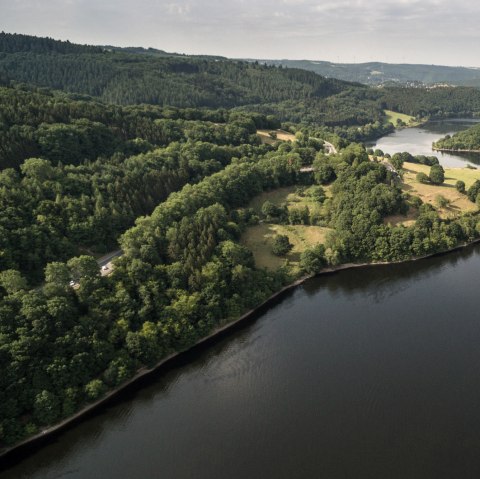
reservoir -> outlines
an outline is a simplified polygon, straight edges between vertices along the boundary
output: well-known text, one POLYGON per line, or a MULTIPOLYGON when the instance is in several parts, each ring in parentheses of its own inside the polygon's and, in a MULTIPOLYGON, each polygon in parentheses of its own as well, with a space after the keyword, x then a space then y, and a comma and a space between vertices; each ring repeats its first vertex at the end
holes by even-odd
POLYGON ((429 122, 419 127, 409 128, 398 130, 391 134, 383 137, 370 145, 370 147, 380 149, 385 153, 393 154, 399 152, 409 152, 414 155, 437 156, 441 164, 445 167, 463 167, 469 164, 476 166, 480 165, 480 154, 476 153, 444 153, 432 150, 432 143, 449 134, 464 130, 480 121, 479 119, 448 119, 450 120, 435 121, 429 122))
MULTIPOLYGON (((450 254, 404 264, 359 268, 318 277, 287 293, 281 300, 214 343, 186 354, 112 402, 0 474, 0 479, 89 479, 93 478, 238 479, 250 478, 401 479, 480 478, 480 305, 478 287, 480 280, 480 244, 450 254)), ((377 146, 388 153, 392 135, 379 141, 377 146)), ((396 133, 420 137, 431 134, 408 129, 396 133)), ((406 146, 391 150, 429 154, 406 146)), ((407 137, 396 136, 397 146, 407 137)))
POLYGON ((93 478, 201 478, 366 478, 480 478, 480 322, 478 288, 480 277, 480 246, 473 246, 456 253, 407 264, 354 269, 312 279, 288 294, 268 311, 208 348, 187 355, 173 367, 152 377, 143 387, 123 395, 121 399, 66 432, 10 470, 0 474, 1 479, 48 478, 88 479, 93 478))

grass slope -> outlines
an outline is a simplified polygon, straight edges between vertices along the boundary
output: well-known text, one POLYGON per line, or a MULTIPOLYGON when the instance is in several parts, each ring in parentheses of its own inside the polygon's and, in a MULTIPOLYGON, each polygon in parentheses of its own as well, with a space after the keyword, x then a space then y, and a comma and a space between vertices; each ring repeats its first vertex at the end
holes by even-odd
POLYGON ((413 195, 418 196, 426 203, 429 203, 436 207, 436 196, 441 195, 450 201, 450 205, 444 208, 438 208, 441 217, 446 218, 457 217, 462 213, 477 210, 476 204, 470 202, 467 197, 456 190, 455 185, 458 180, 464 181, 467 189, 473 184, 475 180, 480 179, 480 170, 465 168, 445 168, 445 183, 439 186, 419 183, 416 179, 417 173, 422 172, 428 175, 430 170, 428 166, 410 163, 404 163, 404 170, 405 172, 402 185, 403 190, 413 195))
MULTIPOLYGON (((284 225, 263 223, 247 228, 240 241, 253 252, 257 267, 274 270, 280 268, 287 261, 293 273, 298 274, 300 255, 305 249, 318 243, 324 243, 330 228, 311 225, 284 225), (275 256, 271 251, 275 235, 287 235, 293 246, 292 250, 284 257, 275 256)), ((308 206, 311 212, 322 213, 323 206, 317 203, 308 197, 303 197, 295 193, 296 186, 281 188, 260 194, 251 201, 249 206, 260 214, 263 203, 267 200, 276 205, 287 204, 288 209, 301 208, 308 206)), ((328 187, 324 187, 327 197, 331 196, 328 187)))
POLYGON ((386 123, 390 123, 394 126, 397 126, 397 121, 400 120, 409 126, 412 126, 417 123, 415 123, 415 119, 413 116, 397 112, 390 110, 384 110, 384 112, 386 116, 386 123))
POLYGON ((276 140, 289 141, 294 142, 296 138, 294 134, 283 130, 278 129, 278 130, 257 130, 257 134, 263 144, 274 144, 276 140), (269 133, 273 131, 276 133, 276 139, 271 137, 269 133))

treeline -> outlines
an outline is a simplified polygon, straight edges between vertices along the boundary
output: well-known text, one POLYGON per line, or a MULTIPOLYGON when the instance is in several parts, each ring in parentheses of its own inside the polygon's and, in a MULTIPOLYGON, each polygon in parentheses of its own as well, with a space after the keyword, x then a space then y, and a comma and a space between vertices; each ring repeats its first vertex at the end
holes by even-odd
POLYGON ((256 156, 269 148, 264 146, 252 148, 224 146, 201 142, 188 142, 183 144, 178 143, 143 154, 126 158, 119 156, 107 160, 103 159, 80 166, 66 165, 54 166, 47 160, 31 158, 25 161, 17 172, 9 168, 0 173, 0 270, 15 269, 20 271, 33 282, 41 279, 43 269, 48 262, 56 260, 65 260, 81 251, 104 253, 117 248, 116 238, 130 226, 138 216, 150 213, 156 205, 188 182, 193 183, 214 172, 220 170, 234 158, 246 155, 256 156))
POLYGON ((361 125, 381 120, 382 111, 374 94, 366 87, 333 79, 326 79, 314 73, 299 69, 280 68, 222 58, 170 55, 159 55, 154 52, 131 53, 116 50, 84 51, 80 48, 78 52, 61 52, 65 42, 58 42, 59 53, 45 47, 36 37, 5 35, 10 38, 7 50, 0 50, 0 77, 5 76, 12 80, 97 97, 106 102, 123 105, 144 103, 165 106, 189 107, 230 108, 245 105, 267 114, 273 114, 281 120, 324 123, 332 126, 345 124, 361 125), (28 46, 38 41, 35 50, 29 50, 28 46), (19 43, 19 51, 13 50, 15 43, 19 43))
POLYGON ((25 52, 41 53, 45 54, 50 53, 68 54, 81 53, 101 53, 103 48, 94 46, 73 44, 68 41, 59 41, 46 37, 37 37, 20 34, 9 34, 2 31, 0 34, 0 52, 10 53, 25 52))
POLYGON ((255 113, 247 113, 217 110, 183 109, 171 107, 142 106, 122 107, 104 104, 90 100, 74 100, 60 93, 30 89, 0 87, 0 168, 12 167, 17 168, 25 158, 41 157, 57 164, 79 164, 102 157, 109 157, 116 153, 130 155, 147 151, 157 146, 166 146, 175 141, 199 141, 238 145, 255 142, 254 134, 257 128, 277 128, 280 124, 275 118, 255 113))
POLYGON ((251 252, 236 242, 248 220, 248 211, 241 207, 262 190, 297 183, 303 155, 288 148, 269 152, 258 159, 244 157, 195 185, 188 185, 157 207, 152 216, 139 220, 137 226, 126 233, 120 242, 125 255, 118 260, 113 275, 101 278, 96 262, 90 257, 73 258, 66 263, 54 262, 46 266, 44 287, 28 292, 25 281, 17 271, 7 270, 0 274, 0 358, 3 373, 0 378, 0 436, 2 445, 11 444, 74 412, 86 401, 93 400, 130 377, 142 365, 150 365, 170 352, 181 350, 206 334, 221 321, 236 317, 246 309, 256 305, 287 281, 285 273, 272 273, 256 270, 251 252), (68 287, 71 277, 78 281, 78 288, 68 287))
POLYGON ((443 149, 454 150, 469 150, 480 151, 480 124, 476 124, 466 130, 456 133, 452 136, 448 135, 434 143, 434 147, 441 150, 443 149))
POLYGON ((269 146, 261 146, 255 133, 257 128, 278 126, 277 120, 255 113, 251 114, 218 110, 200 110, 151 107, 124 108, 104 105, 91 101, 74 101, 59 94, 0 87, 0 165, 3 169, 0 174, 0 270, 17 269, 35 284, 40 278, 47 262, 66 259, 83 251, 100 253, 115 249, 118 235, 132 225, 137 216, 150 213, 156 205, 187 183, 194 183, 223 168, 235 158, 259 156, 269 150, 269 146))
POLYGON ((176 56, 161 57, 153 55, 128 53, 117 51, 83 51, 84 47, 74 52, 65 46, 65 42, 58 42, 58 52, 51 48, 44 48, 43 42, 49 39, 4 34, 5 50, 0 50, 0 70, 14 80, 62 90, 96 96, 106 101, 119 104, 132 104, 145 103, 186 107, 227 107, 265 102, 276 102, 289 99, 323 98, 343 91, 349 84, 336 80, 328 80, 313 73, 298 69, 282 69, 239 61, 176 56), (17 43, 20 49, 13 49, 17 43))
POLYGON ((479 88, 459 87, 425 88, 398 88, 386 87, 379 90, 379 100, 385 109, 401 112, 419 118, 424 118, 467 117, 480 114, 480 92, 479 88))

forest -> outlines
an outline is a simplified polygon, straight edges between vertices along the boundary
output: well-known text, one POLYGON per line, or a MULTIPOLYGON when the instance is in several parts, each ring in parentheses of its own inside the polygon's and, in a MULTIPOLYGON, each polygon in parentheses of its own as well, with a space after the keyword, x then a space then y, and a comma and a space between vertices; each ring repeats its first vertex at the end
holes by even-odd
POLYGON ((92 96, 112 104, 130 105, 143 103, 162 106, 224 108, 248 106, 248 110, 275 115, 279 120, 300 123, 314 123, 329 126, 359 126, 383 121, 385 109, 394 110, 417 117, 471 115, 480 112, 480 90, 473 88, 372 88, 356 83, 327 78, 302 69, 268 66, 255 62, 247 62, 216 57, 175 55, 153 50, 82 46, 50 39, 14 34, 0 33, 0 80, 4 83, 11 81, 34 84, 71 93, 92 96))
MULTIPOLYGON (((392 129, 382 123, 382 105, 363 87, 326 80, 311 73, 224 60, 158 56, 146 59, 150 53, 109 52, 102 48, 59 44, 48 38, 36 43, 31 37, 0 34, 0 66, 9 77, 0 89, 0 382, 0 450, 41 431, 131 378, 142 367, 151 366, 173 352, 185 350, 220 325, 233 320, 297 278, 287 264, 274 271, 256 267, 253 252, 239 242, 243 232, 262 221, 248 205, 259 194, 287 186, 314 187, 314 201, 325 202, 324 187, 332 193, 321 221, 332 230, 324 244, 314 244, 302 255, 300 275, 309 275, 345 262, 398 261, 444 250, 479 237, 480 231, 477 214, 465 214, 456 219, 441 220, 435 208, 402 191, 395 175, 382 164, 371 160, 361 141, 392 129), (280 126, 295 134, 295 142, 277 141, 262 145, 256 133, 258 129, 277 130, 280 126), (101 275, 96 256, 116 248, 123 250, 110 275, 101 275), (383 220, 390 215, 404 213, 413 206, 420 212, 414 226, 392 226, 383 220), (340 152, 326 155, 322 140, 334 142, 340 152), (309 121, 292 121, 311 109, 309 121), (153 102, 151 92, 163 91, 164 97, 153 102), (150 63, 162 74, 151 76, 150 63), (367 102, 373 109, 359 113, 367 102), (45 86, 68 90, 54 92, 45 86), (114 90, 122 94, 116 98, 110 96, 114 90), (138 104, 148 98, 153 104, 138 104), (314 118, 326 114, 322 122, 314 118)), ((466 193, 471 200, 480 203, 480 183, 475 183, 466 193)), ((391 159, 399 170, 410 155, 403 153, 391 159)), ((288 245, 284 238, 278 241, 280 255, 288 245)), ((434 164, 430 158, 417 158, 418 162, 434 164)), ((305 221, 291 217, 284 221, 305 221)))
POLYGON ((433 144, 434 148, 440 150, 459 150, 476 151, 480 152, 480 124, 476 124, 466 130, 451 135, 447 135, 433 144))

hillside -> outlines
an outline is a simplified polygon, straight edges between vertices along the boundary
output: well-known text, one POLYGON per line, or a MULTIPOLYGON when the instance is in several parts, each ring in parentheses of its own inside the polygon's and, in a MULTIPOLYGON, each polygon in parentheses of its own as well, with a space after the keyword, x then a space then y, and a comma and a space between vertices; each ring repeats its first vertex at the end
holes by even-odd
POLYGON ((39 90, 0 87, 0 270, 17 269, 34 283, 41 277, 45 266, 49 261, 65 260, 82 252, 102 253, 117 248, 117 238, 139 216, 149 213, 172 192, 188 183, 192 184, 222 168, 234 158, 253 155, 269 148, 260 146, 256 134, 257 128, 273 128, 278 125, 262 115, 212 110, 186 110, 156 107, 122 107, 103 104, 96 101, 74 100, 63 94, 39 90), (247 143, 253 145, 248 151, 240 146, 247 143))
POLYGON ((466 130, 456 133, 452 136, 448 135, 433 144, 434 149, 441 151, 444 150, 467 151, 473 151, 480 152, 480 124, 476 124, 466 130))
POLYGON ((335 63, 324 61, 298 60, 257 60, 268 65, 283 66, 289 68, 299 68, 314 72, 328 78, 334 78, 346 81, 358 82, 369 85, 399 84, 404 85, 423 85, 444 84, 462 86, 480 86, 480 68, 455 67, 436 65, 410 64, 394 64, 379 62, 357 63, 335 63))
POLYGON ((119 104, 146 103, 184 107, 229 107, 262 102, 276 102, 289 99, 323 98, 344 91, 350 85, 334 80, 328 80, 316 75, 297 69, 277 69, 243 62, 172 55, 160 55, 137 49, 112 49, 108 51, 99 47, 73 46, 68 42, 2 33, 0 37, 0 71, 15 80, 67 91, 97 96, 106 101, 119 104))
MULTIPOLYGON (((394 127, 383 123, 385 107, 439 114, 437 99, 445 114, 478 107, 474 89, 453 89, 447 97, 436 97, 425 91, 414 98, 408 89, 375 89, 320 77, 314 73, 227 60, 116 51, 28 37, 2 34, 1 70, 7 77, 0 91, 0 371, 0 452, 26 438, 46 433, 50 427, 126 383, 141 370, 178 351, 182 351, 259 304, 298 277, 350 262, 398 261, 438 252, 479 237, 477 215, 459 214, 445 222, 434 206, 401 189, 394 171, 370 159, 360 141, 394 127), (101 271, 95 257, 112 250, 122 250, 107 273, 101 271), (407 227, 388 224, 387 219, 408 213, 413 207, 416 220, 407 227), (336 145, 325 149, 324 140, 336 145)), ((477 212, 480 180, 467 188, 469 210, 477 212)))

